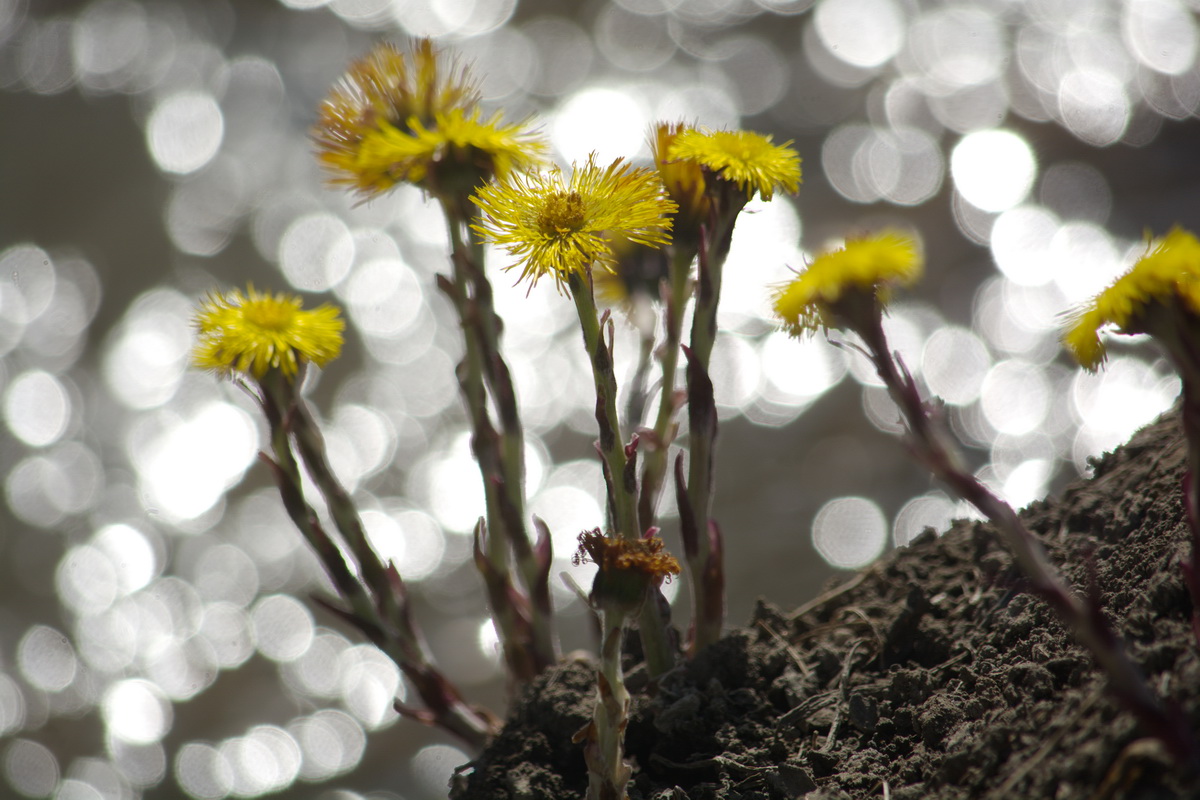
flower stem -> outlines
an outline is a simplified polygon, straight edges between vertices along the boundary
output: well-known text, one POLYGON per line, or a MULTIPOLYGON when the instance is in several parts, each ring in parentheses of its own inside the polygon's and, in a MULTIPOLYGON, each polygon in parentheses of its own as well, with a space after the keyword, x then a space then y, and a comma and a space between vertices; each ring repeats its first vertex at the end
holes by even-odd
POLYGON ((713 205, 723 211, 715 212, 700 242, 695 306, 688 355, 689 459, 687 486, 687 500, 693 525, 692 532, 684 531, 685 542, 690 538, 687 561, 693 600, 693 632, 689 650, 693 654, 719 639, 724 620, 723 565, 720 561, 720 547, 712 547, 713 537, 720 534, 710 523, 714 473, 714 451, 718 427, 712 383, 709 377, 709 366, 717 332, 717 317, 724 262, 729 253, 734 223, 746 201, 744 195, 731 193, 726 187, 719 203, 713 205))
POLYGON ((498 729, 498 722, 488 713, 469 706, 456 686, 434 666, 423 637, 412 616, 407 590, 393 566, 383 566, 367 542, 356 507, 329 467, 321 437, 293 383, 278 371, 269 371, 259 383, 261 405, 267 419, 274 459, 270 461, 287 513, 316 552, 349 610, 323 603, 331 611, 357 627, 401 669, 421 698, 426 708, 408 714, 450 732, 478 751, 498 729), (306 502, 292 444, 293 439, 307 468, 326 500, 336 524, 362 571, 362 580, 353 573, 337 543, 324 530, 314 509, 306 502))
MULTIPOLYGON (((606 343, 594 299, 591 276, 572 272, 568 278, 568 286, 575 304, 592 370, 596 395, 595 414, 599 430, 597 446, 603 463, 609 508, 617 536, 633 541, 641 538, 636 505, 636 441, 628 446, 624 445, 617 413, 617 389, 610 338, 606 343)), ((657 587, 649 588, 640 612, 639 629, 649 673, 653 677, 663 674, 675 664, 675 654, 668 631, 669 623, 657 587)))
POLYGON ((681 346, 683 321, 690 287, 690 267, 695 255, 691 248, 673 247, 667 286, 664 299, 664 339, 659 351, 662 370, 658 409, 653 428, 654 446, 647 449, 644 456, 640 492, 638 500, 639 523, 643 532, 655 524, 657 506, 665 478, 670 446, 675 436, 674 416, 680 403, 676 395, 676 376, 681 346))
POLYGON ((633 772, 624 758, 624 741, 630 705, 630 695, 625 685, 621 662, 621 645, 627 616, 624 610, 617 608, 602 608, 600 613, 603 633, 597 676, 597 695, 591 722, 575 736, 576 743, 583 742, 585 760, 590 774, 586 800, 627 800, 626 788, 633 772))
MULTIPOLYGON (((487 525, 477 532, 488 566, 483 570, 511 673, 518 681, 526 681, 557 661, 548 578, 550 565, 549 538, 534 547, 525 522, 524 468, 524 435, 510 372, 500 351, 501 321, 494 308, 492 287, 482 269, 482 245, 469 242, 463 234, 473 206, 462 198, 441 198, 452 246, 453 279, 440 279, 439 286, 451 299, 463 328, 465 356, 458 370, 459 384, 472 422, 472 447, 484 482, 487 525), (524 589, 514 586, 509 564, 514 558, 524 589), (488 398, 496 409, 499 428, 493 422, 488 398), (512 604, 512 608, 498 608, 497 603, 512 604)), ((475 563, 482 564, 479 552, 475 563)))
POLYGON ((852 327, 864 341, 868 356, 902 414, 908 429, 908 443, 915 458, 961 497, 971 503, 993 523, 1029 582, 1031 590, 1057 612, 1064 623, 1091 652, 1108 678, 1113 693, 1153 736, 1158 737, 1182 764, 1197 765, 1196 743, 1182 718, 1165 710, 1095 602, 1087 602, 1072 592, 1051 563, 1041 542, 1026 528, 1011 506, 965 469, 944 425, 923 400, 913 378, 889 351, 883 330, 881 313, 876 309, 870 320, 852 327))

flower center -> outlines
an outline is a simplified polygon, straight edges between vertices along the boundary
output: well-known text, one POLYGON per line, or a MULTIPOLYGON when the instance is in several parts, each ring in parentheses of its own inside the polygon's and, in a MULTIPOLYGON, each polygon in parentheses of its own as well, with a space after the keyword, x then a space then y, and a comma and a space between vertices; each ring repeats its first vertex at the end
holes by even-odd
POLYGON ((556 192, 548 197, 537 219, 537 226, 544 233, 550 235, 560 234, 581 229, 585 221, 585 209, 583 199, 578 192, 556 192))
POLYGON ((244 304, 242 311, 246 322, 263 330, 278 332, 286 330, 292 323, 295 317, 296 309, 292 304, 279 302, 271 299, 244 304))

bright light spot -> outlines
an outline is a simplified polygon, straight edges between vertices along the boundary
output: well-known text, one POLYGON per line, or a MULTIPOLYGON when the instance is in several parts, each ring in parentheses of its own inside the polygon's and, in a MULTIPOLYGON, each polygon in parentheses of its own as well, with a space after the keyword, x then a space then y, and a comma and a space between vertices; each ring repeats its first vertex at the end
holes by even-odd
POLYGON ((985 211, 998 212, 1014 207, 1025 199, 1033 185, 1036 175, 1036 163, 1032 150, 1022 137, 1010 131, 995 129, 968 133, 953 149, 950 161, 951 175, 960 194, 973 205, 985 211))
POLYGON ((110 559, 99 549, 90 545, 81 545, 70 549, 59 563, 55 577, 56 588, 64 603, 78 614, 94 614, 106 610, 117 597, 116 571, 110 559))
POLYGON ((1014 359, 1009 359, 998 363, 989 370, 982 386, 981 405, 983 412, 989 423, 1001 433, 1016 435, 1029 433, 1042 423, 1049 409, 1050 391, 1044 370, 1034 364, 1014 359))
POLYGON ((26 320, 35 319, 49 306, 54 296, 57 284, 56 270, 48 254, 42 249, 33 245, 21 244, 9 248, 0 254, 0 276, 7 283, 11 277, 11 285, 17 289, 24 300, 24 316, 26 320))
POLYGON ((823 394, 842 380, 848 371, 844 352, 832 345, 823 337, 809 336, 796 339, 781 331, 777 331, 766 336, 763 341, 761 355, 765 375, 769 385, 788 398, 798 402, 811 400, 823 394))
POLYGON ((228 796, 233 784, 233 770, 224 755, 215 748, 206 743, 185 743, 176 754, 174 773, 180 788, 195 800, 219 800, 228 796))
POLYGON ((455 747, 440 744, 425 746, 412 757, 411 766, 414 778, 423 793, 433 796, 444 794, 455 769, 468 761, 469 757, 462 751, 455 747))
POLYGON ((19 685, 7 675, 0 673, 0 736, 6 736, 20 730, 26 722, 26 703, 24 695, 19 685))
POLYGON ((1043 497, 1046 493, 1048 483, 1053 473, 1054 463, 1046 459, 1036 458, 1021 462, 1004 477, 1000 492, 1004 499, 1014 508, 1022 508, 1030 503, 1043 497))
POLYGON ((877 68, 897 54, 903 44, 906 22, 904 14, 892 0, 824 0, 815 8, 814 21, 818 37, 833 54, 847 63, 860 68, 877 68))
POLYGON ((133 456, 149 501, 161 512, 171 518, 183 520, 196 518, 213 506, 227 489, 237 483, 255 456, 258 441, 257 432, 247 412, 227 403, 218 402, 207 405, 189 420, 172 424, 141 448, 135 448, 133 456))
POLYGON ((996 220, 993 226, 990 241, 993 258, 998 268, 1014 283, 1027 286, 1041 286, 1053 279, 1060 265, 1051 246, 1061 222, 1051 213, 1037 206, 1021 206, 1004 212, 996 220))
POLYGON ((340 654, 337 672, 341 675, 340 693, 343 704, 367 729, 374 730, 393 722, 399 716, 393 707, 397 699, 404 700, 404 690, 398 668, 393 661, 372 645, 358 645, 345 650, 340 654))
POLYGON ((320 212, 302 216, 290 224, 281 238, 278 250, 278 261, 288 281, 298 290, 309 292, 323 292, 340 283, 349 272, 356 252, 356 246, 352 235, 344 222, 331 213, 320 212))
POLYGON ((71 414, 71 401, 64 386, 55 376, 40 370, 31 370, 16 377, 7 391, 4 402, 4 412, 9 428, 18 439, 32 446, 45 446, 58 440, 66 430, 71 414))
POLYGON ((1176 0, 1133 0, 1124 4, 1123 32, 1127 43, 1139 61, 1158 72, 1177 76, 1189 69, 1195 62, 1197 50, 1197 24, 1194 14, 1176 0))
POLYGON ((78 664, 74 649, 66 636, 55 629, 42 625, 38 625, 31 628, 21 639, 17 648, 17 663, 27 682, 36 687, 51 692, 60 691, 68 687, 75 678, 78 664))
POLYGON ((105 526, 98 531, 93 538, 92 545, 107 556, 114 569, 119 591, 123 594, 130 594, 146 586, 157 573, 157 562, 153 547, 142 532, 126 524, 119 523, 105 526))
POLYGON ((123 741, 136 744, 145 744, 161 740, 171 728, 173 717, 172 707, 157 685, 142 679, 129 679, 113 684, 105 693, 102 703, 102 711, 109 734, 123 741))
MULTIPOLYGON (((1064 308, 1089 301, 1128 269, 1128 262, 1107 231, 1097 224, 1086 222, 1071 222, 1058 226, 1052 244, 1053 279, 1064 296, 1064 308)), ((1139 257, 1143 251, 1140 243, 1135 251, 1139 257)))
POLYGON ((250 797, 279 791, 291 785, 299 775, 302 757, 300 747, 292 736, 281 728, 269 725, 261 725, 253 728, 244 736, 227 740, 220 746, 220 753, 232 768, 232 792, 235 796, 250 797))
POLYGON ((969 329, 955 326, 946 326, 934 331, 925 344, 920 361, 922 373, 931 392, 951 405, 967 405, 979 397, 985 375, 991 366, 991 358, 983 341, 969 329))
POLYGON ((447 530, 461 533, 472 532, 477 521, 485 513, 485 495, 479 468, 471 454, 468 434, 462 434, 448 447, 434 452, 415 466, 412 474, 413 494, 424 499, 423 504, 447 530))
POLYGON ((957 505, 940 491, 934 491, 911 499, 903 505, 897 514, 893 526, 893 539, 897 546, 907 545, 927 528, 931 528, 939 534, 945 532, 956 515, 957 505))
MULTIPOLYGON (((578 548, 578 536, 583 531, 593 529, 602 524, 603 516, 600 505, 592 494, 578 486, 560 485, 541 490, 530 502, 530 513, 539 516, 547 525, 551 533, 553 551, 557 560, 568 561, 578 548)), ((598 469, 593 463, 588 465, 598 469)))
POLYGON ((310 612, 296 599, 287 595, 273 595, 262 599, 255 606, 251 614, 255 640, 258 649, 265 657, 274 661, 287 662, 302 656, 314 639, 314 623, 310 612))
POLYGON ((813 523, 812 536, 813 543, 819 554, 833 567, 845 569, 857 569, 870 563, 882 552, 887 538, 887 522, 879 506, 871 500, 860 497, 843 497, 829 501, 817 513, 813 523))
POLYGON ((33 798, 45 798, 50 796, 59 781, 59 765, 53 753, 40 743, 24 739, 17 739, 12 742, 7 749, 4 761, 4 770, 10 786, 20 794, 33 798))
POLYGON ((1072 380, 1071 395, 1076 416, 1081 424, 1081 431, 1100 435, 1109 447, 1124 442, 1134 432, 1171 406, 1179 393, 1179 382, 1175 373, 1165 370, 1161 373, 1139 359, 1126 356, 1115 356, 1110 358, 1104 368, 1096 373, 1079 371, 1072 380))
POLYGON ((366 742, 365 734, 361 726, 353 717, 339 710, 328 709, 317 712, 310 717, 297 719, 289 726, 289 730, 298 742, 302 752, 302 762, 300 777, 309 781, 325 780, 353 769, 362 758, 366 742))
POLYGON ((1076 70, 1065 76, 1060 83, 1058 93, 1059 109, 1063 123, 1076 137, 1093 146, 1101 147, 1116 143, 1124 134, 1132 115, 1131 101, 1122 82, 1114 76, 1095 70, 1076 70))
POLYGON ((202 92, 186 91, 170 95, 158 103, 149 116, 146 129, 146 137, 151 156, 161 169, 169 173, 185 174, 193 172, 206 165, 218 153, 224 134, 224 120, 220 107, 211 95, 202 92))
POLYGON ((646 149, 645 137, 649 121, 649 114, 643 103, 627 92, 604 88, 591 88, 573 95, 554 115, 549 130, 554 146, 568 162, 584 163, 590 153, 595 152, 597 165, 605 166, 618 157, 628 158, 646 149))

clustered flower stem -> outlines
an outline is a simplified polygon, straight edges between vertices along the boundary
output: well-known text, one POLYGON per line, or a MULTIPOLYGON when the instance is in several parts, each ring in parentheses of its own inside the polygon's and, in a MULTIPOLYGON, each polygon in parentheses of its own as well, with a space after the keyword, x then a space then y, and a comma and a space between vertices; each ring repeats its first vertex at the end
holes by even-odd
POLYGON ((719 639, 724 621, 724 572, 719 528, 710 520, 714 477, 714 454, 718 425, 713 386, 708 372, 717 332, 717 318, 724 263, 728 255, 735 221, 747 201, 746 196, 723 184, 709 224, 702 229, 697 259, 698 267, 690 345, 685 351, 687 359, 689 434, 689 459, 686 493, 679 492, 681 529, 692 588, 693 624, 690 650, 693 654, 719 639))
POLYGON ((1065 624, 1091 652, 1106 675, 1113 693, 1153 736, 1157 736, 1181 764, 1197 765, 1197 750, 1193 737, 1181 716, 1170 712, 1157 698, 1115 632, 1110 628, 1097 602, 1083 600, 1072 591, 1050 561, 1042 544, 1022 523, 1013 508, 964 468, 940 416, 921 399, 920 392, 908 371, 889 350, 882 327, 882 316, 877 307, 867 322, 850 326, 862 339, 873 366, 899 408, 908 429, 907 443, 914 457, 961 497, 974 505, 993 523, 1028 581, 1031 591, 1054 609, 1065 624))
MULTIPOLYGON (((598 316, 590 273, 571 272, 568 278, 568 288, 575 304, 594 380, 596 396, 595 415, 599 431, 597 445, 604 467, 610 512, 616 536, 633 541, 641 539, 637 508, 636 437, 626 446, 617 414, 617 385, 613 364, 611 330, 606 341, 603 327, 611 322, 598 316)), ((657 602, 658 590, 655 586, 648 591, 647 602, 642 604, 639 627, 649 673, 653 676, 661 675, 675 665, 675 655, 668 632, 668 621, 661 604, 657 602)))
POLYGON ((473 748, 480 748, 498 729, 498 719, 467 704, 458 688, 434 665, 423 636, 412 615, 408 591, 393 565, 383 565, 367 542, 360 516, 349 497, 328 466, 323 441, 291 379, 272 369, 259 382, 259 399, 268 423, 273 458, 263 457, 271 466, 287 513, 317 554, 349 609, 322 600, 324 606, 357 628, 394 661, 419 694, 424 709, 397 708, 401 712, 451 733, 473 748), (325 500, 343 542, 360 570, 356 575, 340 545, 324 529, 317 514, 305 498, 296 456, 297 452, 325 500))
POLYGON ((658 502, 665 479, 669 448, 674 439, 674 417, 683 399, 677 396, 675 383, 681 349, 683 323, 689 292, 692 286, 690 267, 695 254, 691 248, 682 247, 677 244, 672 249, 667 282, 663 292, 664 335, 660 347, 661 381, 658 406, 652 432, 655 447, 647 448, 644 456, 638 506, 639 525, 643 531, 656 524, 658 502))
POLYGON ((482 270, 482 246, 468 243, 463 234, 470 203, 442 201, 451 239, 453 278, 439 280, 439 287, 451 299, 463 328, 465 355, 457 370, 460 387, 472 424, 472 448, 484 481, 486 518, 476 528, 475 560, 485 580, 502 641, 502 648, 512 677, 520 683, 531 679, 557 660, 548 580, 551 558, 549 534, 544 532, 534 545, 525 524, 524 471, 524 436, 509 370, 498 346, 502 325, 494 309, 491 285, 482 270), (509 563, 515 559, 523 589, 515 585, 509 563), (499 428, 492 421, 489 396, 496 410, 499 428))

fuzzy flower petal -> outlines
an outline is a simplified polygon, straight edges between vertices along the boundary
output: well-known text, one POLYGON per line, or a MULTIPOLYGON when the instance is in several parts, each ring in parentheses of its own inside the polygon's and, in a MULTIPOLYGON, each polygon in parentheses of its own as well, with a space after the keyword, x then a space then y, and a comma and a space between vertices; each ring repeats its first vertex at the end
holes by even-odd
POLYGON ((702 166, 696 162, 673 157, 669 153, 680 135, 691 129, 683 123, 660 123, 655 127, 650 142, 656 167, 669 196, 679 205, 679 215, 694 227, 708 220, 711 201, 706 192, 706 183, 702 166))
POLYGON ((408 54, 387 43, 377 47, 367 56, 354 64, 324 102, 313 135, 321 162, 331 173, 331 183, 347 185, 366 197, 379 194, 402 182, 422 183, 443 163, 453 169, 468 166, 468 188, 492 176, 538 163, 545 146, 524 124, 504 125, 499 114, 485 120, 478 105, 480 97, 474 77, 461 64, 435 51, 429 40, 419 40, 408 54))
POLYGON ((1112 326, 1120 333, 1130 334, 1145 333, 1146 311, 1153 306, 1169 306, 1177 299, 1190 314, 1200 315, 1200 242, 1195 235, 1179 227, 1175 227, 1159 241, 1148 245, 1146 254, 1124 275, 1071 316, 1069 325, 1063 335, 1063 343, 1079 363, 1089 370, 1096 370, 1106 357, 1106 348, 1099 335, 1101 328, 1112 326))
POLYGON ((259 293, 251 285, 245 293, 235 290, 225 295, 212 294, 201 303, 194 319, 199 338, 193 351, 193 362, 198 367, 226 375, 237 372, 260 378, 270 369, 280 369, 287 377, 295 376, 301 361, 307 361, 322 366, 339 355, 343 341, 344 323, 337 308, 327 304, 306 312, 299 297, 283 293, 273 294, 259 293))
POLYGON ((568 181, 558 169, 542 174, 512 174, 507 179, 482 187, 472 199, 481 210, 481 224, 472 227, 485 241, 503 247, 519 261, 510 268, 521 267, 521 279, 528 278, 532 284, 545 275, 552 275, 561 289, 571 273, 582 273, 595 262, 609 269, 614 261, 613 238, 622 238, 634 243, 657 247, 670 242, 671 214, 678 208, 665 194, 656 172, 631 167, 620 158, 603 169, 595 164, 593 155, 582 167, 574 166, 568 181))
POLYGON ((843 248, 818 255, 808 268, 790 281, 777 287, 773 299, 773 311, 793 337, 825 327, 843 327, 843 308, 851 301, 865 297, 872 303, 886 302, 888 289, 894 284, 909 286, 919 278, 924 267, 916 242, 909 234, 894 230, 887 230, 872 236, 847 240, 843 248))
POLYGON ((801 160, 789 141, 781 145, 773 144, 771 136, 747 131, 707 131, 692 129, 679 133, 667 151, 667 158, 698 164, 725 180, 735 184, 749 196, 756 192, 765 200, 770 200, 776 190, 782 189, 790 193, 797 192, 801 179, 801 160))

